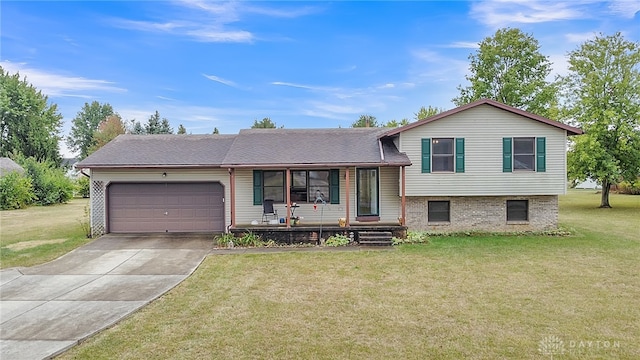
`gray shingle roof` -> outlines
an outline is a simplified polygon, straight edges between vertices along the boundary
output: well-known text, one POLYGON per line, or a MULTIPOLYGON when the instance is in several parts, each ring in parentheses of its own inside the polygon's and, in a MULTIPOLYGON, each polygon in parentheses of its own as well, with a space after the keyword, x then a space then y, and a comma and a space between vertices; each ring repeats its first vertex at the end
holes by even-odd
POLYGON ((390 154, 382 161, 378 137, 387 130, 382 128, 334 128, 332 129, 251 129, 241 130, 224 161, 224 165, 241 167, 290 165, 295 166, 328 165, 391 165, 409 165, 410 161, 406 155, 400 154, 394 146, 384 148, 390 154), (389 163, 388 158, 393 159, 395 163, 389 163))
POLYGON ((77 168, 116 167, 191 167, 210 166, 232 167, 323 166, 367 166, 398 166, 411 164, 407 156, 399 152, 392 142, 383 141, 384 161, 382 157, 378 137, 388 129, 382 128, 346 128, 342 129, 254 129, 242 130, 236 135, 121 135, 76 165, 77 168))
POLYGON ((163 166, 178 167, 219 166, 222 162, 234 140, 237 135, 127 135, 120 135, 76 165, 77 168, 104 167, 158 167, 163 166))
POLYGON ((22 167, 9 158, 7 157, 0 157, 0 176, 4 176, 4 175, 14 171, 23 174, 25 171, 22 167))

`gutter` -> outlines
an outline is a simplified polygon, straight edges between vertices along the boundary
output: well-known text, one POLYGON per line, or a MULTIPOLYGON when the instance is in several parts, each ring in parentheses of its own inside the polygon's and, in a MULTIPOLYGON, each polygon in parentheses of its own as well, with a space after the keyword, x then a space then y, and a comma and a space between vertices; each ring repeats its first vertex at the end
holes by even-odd
POLYGON ((81 168, 80 171, 81 174, 89 178, 90 178, 90 174, 88 174, 84 172, 84 168, 81 168))

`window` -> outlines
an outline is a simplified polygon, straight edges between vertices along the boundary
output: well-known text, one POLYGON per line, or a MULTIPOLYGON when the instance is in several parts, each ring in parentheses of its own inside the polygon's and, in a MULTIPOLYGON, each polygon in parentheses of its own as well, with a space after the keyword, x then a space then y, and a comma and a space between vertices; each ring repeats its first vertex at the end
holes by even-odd
POLYGON ((528 221, 528 200, 507 200, 506 204, 507 216, 507 221, 528 221))
POLYGON ((450 222, 450 201, 428 201, 428 222, 450 222))
POLYGON ((328 202, 330 198, 330 170, 312 170, 308 171, 304 170, 300 171, 291 171, 292 176, 291 195, 291 202, 314 202, 318 194, 322 195, 324 200, 328 202))
POLYGON ((379 215, 378 206, 378 170, 374 168, 375 169, 357 169, 357 216, 375 216, 379 215))
POLYGON ((546 172, 546 138, 542 137, 516 137, 514 138, 503 138, 503 172, 522 171, 529 171, 546 172))
POLYGON ((513 170, 524 170, 535 171, 535 138, 531 137, 529 138, 513 138, 513 170))
POLYGON ((422 173, 439 172, 448 172, 465 173, 465 157, 464 138, 424 138, 422 141, 422 173))
POLYGON ((433 138, 432 141, 432 172, 454 172, 454 143, 452 138, 433 138))
MULTIPOLYGON (((331 169, 329 170, 295 170, 291 171, 291 183, 290 194, 292 202, 313 202, 316 198, 316 194, 323 194, 326 202, 333 204, 340 204, 340 173, 339 169, 331 169)), ((273 199, 275 203, 284 203, 286 200, 286 172, 282 170, 274 171, 253 170, 253 205, 261 205, 264 199, 273 199)))
POLYGON ((263 189, 264 199, 273 199, 275 203, 284 203, 284 184, 285 184, 283 171, 262 171, 263 179, 263 189))

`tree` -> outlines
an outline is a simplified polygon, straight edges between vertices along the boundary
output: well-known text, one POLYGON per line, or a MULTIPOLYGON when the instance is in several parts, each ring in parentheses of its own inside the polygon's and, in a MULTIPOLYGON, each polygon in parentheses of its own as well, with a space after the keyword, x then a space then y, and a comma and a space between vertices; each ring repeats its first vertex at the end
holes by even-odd
POLYGON ((177 134, 186 134, 186 128, 181 124, 180 123, 177 131, 177 134))
POLYGON ((132 120, 131 125, 131 134, 173 134, 173 129, 170 125, 169 121, 165 118, 161 118, 159 112, 156 110, 154 114, 149 117, 148 121, 144 125, 137 121, 132 120))
POLYGON ((97 101, 93 101, 91 104, 85 103, 81 110, 77 113, 76 117, 72 120, 72 125, 70 133, 66 139, 67 144, 72 151, 79 152, 78 159, 85 159, 89 154, 89 150, 93 147, 94 143, 93 135, 98 128, 99 124, 110 116, 115 113, 111 105, 107 103, 101 104, 97 101))
POLYGON ((452 100, 458 107, 482 98, 488 98, 543 116, 549 116, 548 110, 557 95, 557 86, 546 80, 551 71, 551 63, 548 58, 540 53, 538 41, 530 35, 513 28, 504 28, 497 31, 493 37, 488 37, 479 43, 480 46, 476 53, 469 56, 471 75, 465 77, 471 84, 466 87, 458 86, 461 95, 452 100))
POLYGON ((94 152, 98 149, 105 145, 119 135, 126 133, 126 128, 121 118, 118 114, 114 114, 109 116, 98 125, 98 129, 94 131, 93 138, 93 144, 87 153, 90 154, 94 152))
POLYGON ((364 127, 378 127, 379 125, 377 121, 375 116, 364 114, 360 116, 358 120, 353 123, 352 123, 351 127, 353 128, 364 127))
POLYGON ((574 139, 568 157, 569 178, 577 180, 592 178, 602 185, 601 207, 610 208, 609 193, 611 185, 623 179, 634 182, 640 174, 640 43, 626 41, 619 32, 611 36, 600 35, 584 43, 577 49, 569 53, 569 74, 561 80, 566 101, 565 110, 569 118, 581 126, 586 133, 574 139))
POLYGON ((272 122, 270 118, 266 117, 261 120, 262 121, 254 120, 254 124, 250 127, 253 128, 277 128, 276 123, 272 122))
POLYGON ((60 164, 61 158, 58 146, 60 129, 62 124, 62 115, 58 112, 56 104, 49 104, 47 96, 27 82, 26 77, 21 81, 19 73, 11 75, 0 68, 0 156, 7 157, 14 154, 21 154, 27 157, 33 157, 41 161, 48 160, 56 164, 60 164))
POLYGON ((424 119, 438 114, 445 111, 445 109, 430 106, 426 107, 422 106, 417 113, 413 113, 416 121, 424 119))
POLYGON ((406 118, 403 118, 402 120, 398 122, 397 120, 393 119, 384 124, 384 127, 388 127, 393 128, 407 125, 411 122, 406 118))
POLYGON ((219 134, 219 131, 217 127, 214 127, 213 134, 219 134))

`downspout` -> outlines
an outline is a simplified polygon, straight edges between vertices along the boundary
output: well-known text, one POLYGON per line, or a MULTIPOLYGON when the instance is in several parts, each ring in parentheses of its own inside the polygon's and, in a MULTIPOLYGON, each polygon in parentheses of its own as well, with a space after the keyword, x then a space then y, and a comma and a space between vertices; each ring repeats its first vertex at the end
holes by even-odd
POLYGON ((235 169, 231 168, 228 168, 228 170, 230 178, 230 197, 229 201, 230 211, 230 224, 227 229, 228 230, 231 228, 235 228, 236 226, 235 211, 235 169))
POLYGON ((405 192, 406 186, 406 167, 402 165, 401 170, 401 185, 402 189, 401 196, 401 218, 400 225, 405 226, 406 226, 406 190, 405 192))

